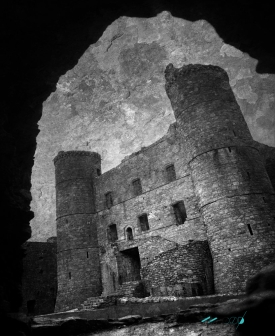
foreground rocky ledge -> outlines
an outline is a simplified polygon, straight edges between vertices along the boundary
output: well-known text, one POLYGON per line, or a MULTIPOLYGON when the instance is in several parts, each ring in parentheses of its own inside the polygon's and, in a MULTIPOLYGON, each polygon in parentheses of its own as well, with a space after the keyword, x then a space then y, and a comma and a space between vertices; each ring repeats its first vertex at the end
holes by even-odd
MULTIPOLYGON (((152 302, 127 302, 120 304, 104 309, 73 311, 38 316, 28 320, 20 319, 10 321, 9 325, 11 329, 15 323, 21 323, 21 332, 14 335, 9 332, 5 335, 22 336, 28 335, 41 336, 64 336, 85 334, 90 335, 100 334, 102 336, 114 335, 119 336, 129 335, 134 336, 166 335, 183 336, 228 336, 232 335, 247 336, 275 336, 273 321, 275 314, 275 263, 264 268, 253 277, 248 280, 246 288, 246 294, 216 295, 200 297, 182 298, 176 298, 172 301, 152 302), (211 324, 201 321, 207 318, 211 316, 211 324), (243 323, 239 323, 245 315, 243 323), (137 314, 140 309, 141 313, 137 314)), ((4 331, 2 324, 0 332, 4 331)))
POLYGON ((125 335, 129 333, 135 335, 148 335, 152 332, 152 328, 157 328, 162 335, 181 332, 186 331, 194 331, 195 333, 187 335, 211 335, 210 328, 213 336, 217 331, 217 335, 233 335, 234 327, 227 324, 228 320, 222 317, 216 320, 214 329, 200 322, 221 305, 238 302, 245 296, 241 295, 212 295, 214 296, 181 299, 177 298, 171 298, 165 301, 165 298, 154 298, 154 302, 147 302, 142 303, 140 299, 128 301, 121 300, 124 304, 106 309, 75 311, 71 311, 41 316, 34 317, 32 321, 31 330, 31 335, 74 335, 107 331, 111 329, 121 329, 128 328, 131 324, 136 326, 136 333, 132 331, 122 331, 125 335), (123 315, 124 312, 131 312, 140 311, 143 307, 144 316, 133 314, 115 318, 111 318, 113 310, 110 308, 114 308, 117 316, 123 315), (195 324, 194 327, 186 326, 191 323, 195 324), (192 304, 195 300, 203 303, 192 304), (180 306, 185 307, 185 309, 180 309, 180 306), (196 332, 192 329, 196 328, 196 332), (228 300, 229 296, 232 299, 228 300), (167 313, 160 313, 165 311, 167 313))

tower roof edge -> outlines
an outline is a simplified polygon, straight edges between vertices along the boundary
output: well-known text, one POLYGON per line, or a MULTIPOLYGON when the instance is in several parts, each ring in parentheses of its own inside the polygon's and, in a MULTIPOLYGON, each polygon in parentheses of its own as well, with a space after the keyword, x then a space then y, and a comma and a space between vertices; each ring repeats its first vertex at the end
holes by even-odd
POLYGON ((96 152, 86 151, 81 151, 73 150, 71 151, 59 151, 57 155, 53 160, 54 164, 60 159, 65 157, 76 156, 93 156, 99 158, 97 159, 101 159, 101 158, 100 154, 96 152))

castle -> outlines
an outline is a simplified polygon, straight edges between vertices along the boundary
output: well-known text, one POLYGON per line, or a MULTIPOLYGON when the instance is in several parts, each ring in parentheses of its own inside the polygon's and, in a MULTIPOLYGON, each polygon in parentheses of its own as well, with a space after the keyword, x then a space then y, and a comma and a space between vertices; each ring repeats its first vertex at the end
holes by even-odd
POLYGON ((253 140, 230 86, 227 72, 216 66, 188 65, 176 70, 170 63, 165 70, 166 90, 176 117, 176 123, 171 125, 166 136, 124 159, 119 166, 101 175, 101 159, 99 153, 82 151, 59 152, 54 161, 56 172, 57 232, 57 259, 58 291, 55 311, 60 311, 75 308, 90 297, 118 295, 135 296, 189 296, 244 292, 246 280, 264 266, 274 262, 275 232, 275 197, 274 190, 258 145, 253 140))

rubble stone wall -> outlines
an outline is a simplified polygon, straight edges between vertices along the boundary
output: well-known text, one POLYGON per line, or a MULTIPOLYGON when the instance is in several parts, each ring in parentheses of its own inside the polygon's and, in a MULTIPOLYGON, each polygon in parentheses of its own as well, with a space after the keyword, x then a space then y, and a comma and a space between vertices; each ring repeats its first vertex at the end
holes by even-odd
POLYGON ((207 241, 194 241, 182 246, 178 246, 175 248, 160 254, 147 264, 142 270, 143 278, 145 281, 148 288, 153 296, 165 296, 169 295, 176 296, 187 296, 206 295, 213 294, 212 258, 207 241))

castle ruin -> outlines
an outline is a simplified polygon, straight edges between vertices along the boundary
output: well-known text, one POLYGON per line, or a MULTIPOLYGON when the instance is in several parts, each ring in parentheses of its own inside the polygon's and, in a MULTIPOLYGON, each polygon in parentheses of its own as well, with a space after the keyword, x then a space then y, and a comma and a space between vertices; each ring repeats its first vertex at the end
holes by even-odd
POLYGON ((176 123, 171 125, 166 136, 124 159, 119 166, 101 175, 101 159, 99 153, 82 151, 60 152, 54 160, 56 172, 58 289, 56 311, 60 311, 75 308, 90 297, 118 295, 131 296, 189 296, 244 292, 246 280, 267 265, 275 261, 274 253, 275 241, 275 194, 262 157, 250 133, 230 86, 227 73, 219 67, 208 65, 188 65, 176 70, 170 63, 165 72, 167 93, 176 117, 176 123))

